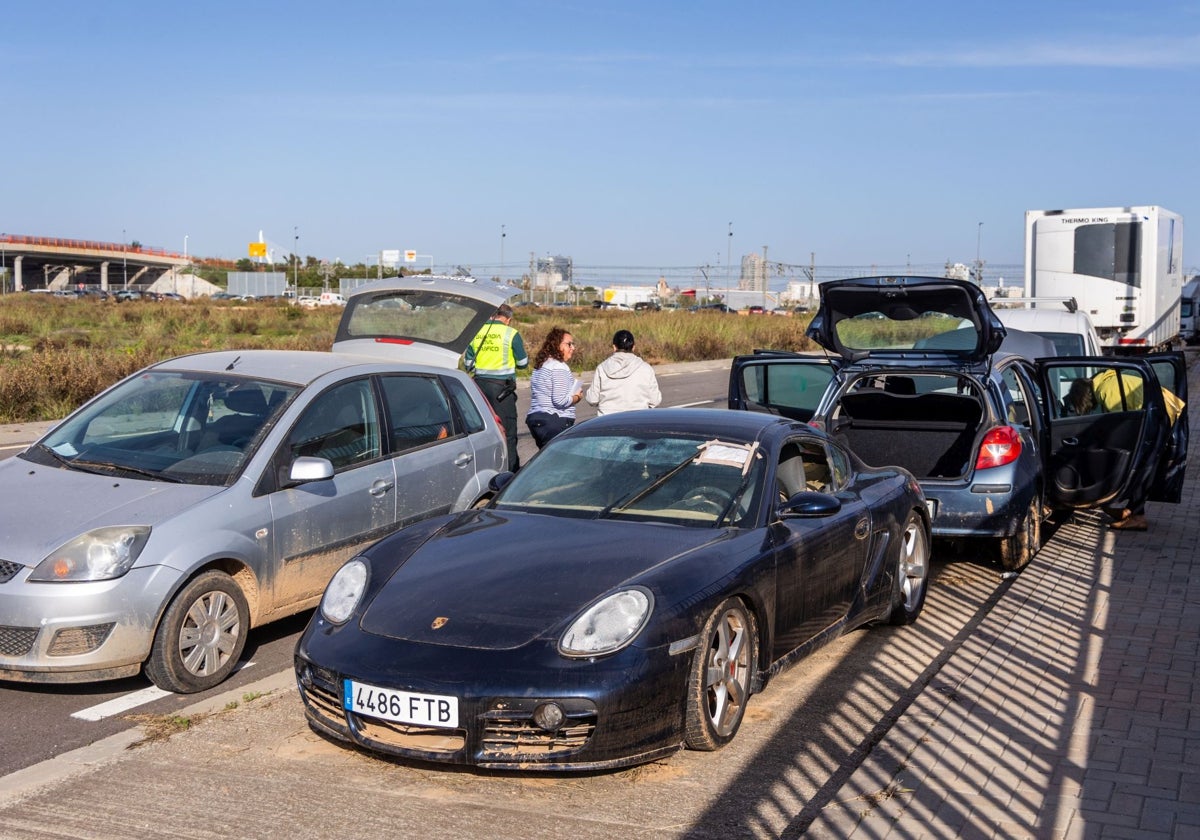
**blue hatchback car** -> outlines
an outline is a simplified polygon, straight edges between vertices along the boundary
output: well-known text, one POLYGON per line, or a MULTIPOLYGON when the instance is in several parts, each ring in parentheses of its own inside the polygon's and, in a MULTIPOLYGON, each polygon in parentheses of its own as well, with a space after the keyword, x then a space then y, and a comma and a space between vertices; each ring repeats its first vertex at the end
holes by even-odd
POLYGON ((870 466, 901 465, 917 478, 927 498, 935 538, 985 538, 996 544, 1002 568, 1022 568, 1040 548, 1042 520, 1056 510, 1123 505, 1128 499, 1179 502, 1187 449, 1187 413, 1174 420, 1166 409, 1164 389, 1186 402, 1186 367, 1181 353, 1134 357, 1055 357, 1051 346, 1042 353, 1012 341, 1031 337, 1004 328, 977 285, 956 279, 921 277, 862 277, 822 283, 820 306, 805 334, 827 351, 823 357, 775 350, 735 358, 729 388, 730 408, 781 414, 825 429, 870 466), (1105 381, 1119 384, 1083 415, 1071 406, 1072 384, 1097 394, 1105 381))

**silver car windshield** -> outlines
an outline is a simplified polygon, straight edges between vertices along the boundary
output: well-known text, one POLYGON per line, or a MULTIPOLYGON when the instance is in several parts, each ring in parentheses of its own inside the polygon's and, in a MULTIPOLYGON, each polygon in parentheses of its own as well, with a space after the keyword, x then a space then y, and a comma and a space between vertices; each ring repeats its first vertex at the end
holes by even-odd
POLYGON ((29 460, 81 471, 190 484, 227 485, 238 474, 260 436, 297 391, 296 386, 213 373, 191 372, 148 372, 125 381, 75 413, 23 455, 29 460))
POLYGON ((749 517, 760 494, 762 460, 754 444, 687 437, 655 437, 616 434, 561 438, 545 449, 513 478, 496 500, 496 509, 521 510, 564 516, 645 520, 702 527, 742 524, 749 517))

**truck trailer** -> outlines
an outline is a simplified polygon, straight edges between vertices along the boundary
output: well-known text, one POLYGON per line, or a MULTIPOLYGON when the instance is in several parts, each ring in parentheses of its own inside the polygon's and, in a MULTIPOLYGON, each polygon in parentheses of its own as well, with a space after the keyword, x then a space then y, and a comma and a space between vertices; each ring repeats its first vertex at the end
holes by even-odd
POLYGON ((1090 317, 1108 353, 1143 353, 1171 348, 1180 334, 1180 303, 1183 280, 1183 221, 1181 215, 1157 206, 1120 207, 1025 211, 1025 297, 1073 298, 1090 317))

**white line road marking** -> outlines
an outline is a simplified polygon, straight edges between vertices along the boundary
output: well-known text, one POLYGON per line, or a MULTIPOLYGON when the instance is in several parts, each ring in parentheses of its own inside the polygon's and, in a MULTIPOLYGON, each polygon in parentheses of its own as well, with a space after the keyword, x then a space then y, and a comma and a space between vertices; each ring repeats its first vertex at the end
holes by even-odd
MULTIPOLYGON (((79 711, 72 714, 72 718, 94 722, 120 714, 131 709, 155 701, 172 693, 154 686, 151 686, 79 711)), ((234 672, 253 666, 253 662, 238 665, 234 672)))
POLYGON ((71 718, 90 721, 99 721, 169 695, 171 692, 152 686, 79 711, 72 714, 71 718))
POLYGON ((710 399, 691 403, 675 405, 670 407, 677 408, 693 407, 705 405, 711 405, 717 402, 717 400, 710 399))

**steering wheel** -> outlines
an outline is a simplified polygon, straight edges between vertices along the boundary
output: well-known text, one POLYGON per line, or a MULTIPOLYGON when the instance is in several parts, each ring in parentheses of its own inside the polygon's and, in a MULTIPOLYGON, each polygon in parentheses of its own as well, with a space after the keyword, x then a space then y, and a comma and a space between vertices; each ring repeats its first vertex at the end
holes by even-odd
POLYGON ((732 496, 731 492, 712 486, 699 486, 694 488, 683 498, 678 502, 679 506, 685 509, 708 513, 718 517, 725 509, 732 496))

